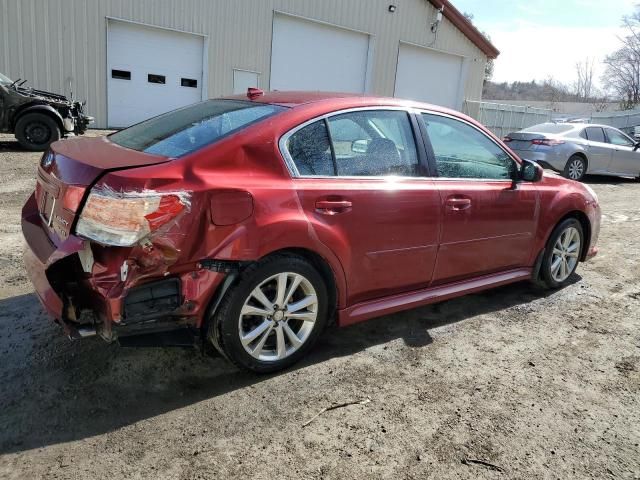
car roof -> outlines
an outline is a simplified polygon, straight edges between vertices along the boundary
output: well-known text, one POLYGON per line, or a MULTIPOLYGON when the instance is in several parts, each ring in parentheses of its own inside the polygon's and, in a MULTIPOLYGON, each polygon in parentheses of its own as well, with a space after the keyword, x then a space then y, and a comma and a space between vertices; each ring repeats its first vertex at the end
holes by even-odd
POLYGON ((568 125, 573 126, 577 129, 579 128, 592 127, 613 128, 617 128, 610 125, 599 124, 589 123, 564 122, 563 122, 550 122, 560 125, 568 125))
MULTIPOLYGON (((410 100, 395 98, 362 94, 338 92, 304 91, 269 91, 255 97, 249 100, 258 103, 271 104, 293 108, 302 105, 323 103, 328 105, 335 104, 342 107, 351 104, 354 106, 363 105, 397 106, 398 107, 418 108, 461 116, 460 112, 454 111, 444 107, 410 100)), ((223 97, 224 99, 241 100, 247 101, 249 97, 245 94, 223 97)))

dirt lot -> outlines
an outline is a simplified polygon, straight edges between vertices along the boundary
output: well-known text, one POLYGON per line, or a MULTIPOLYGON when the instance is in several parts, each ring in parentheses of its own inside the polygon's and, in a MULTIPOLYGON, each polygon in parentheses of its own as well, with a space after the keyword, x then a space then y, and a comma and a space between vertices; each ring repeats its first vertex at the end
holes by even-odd
POLYGON ((92 339, 71 344, 56 328, 43 313, 21 264, 20 208, 33 186, 38 154, 23 152, 10 136, 0 136, 0 437, 0 479, 72 479, 355 478, 640 478, 640 183, 629 180, 590 178, 605 211, 598 258, 581 266, 572 286, 548 294, 523 283, 325 333, 311 357, 293 370, 270 376, 258 376, 238 371, 220 358, 204 357, 196 349, 127 349, 92 339), (330 410, 302 426, 325 406, 367 399, 371 402, 330 410))

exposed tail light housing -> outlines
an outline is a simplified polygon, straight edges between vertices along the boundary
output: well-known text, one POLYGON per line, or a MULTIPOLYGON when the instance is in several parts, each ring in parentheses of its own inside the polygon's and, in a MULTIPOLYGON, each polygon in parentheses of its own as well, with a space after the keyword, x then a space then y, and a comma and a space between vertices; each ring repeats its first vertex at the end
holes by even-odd
POLYGON ((189 196, 188 192, 160 192, 149 190, 126 192, 117 192, 107 187, 94 187, 91 191, 83 208, 76 227, 76 233, 81 236, 95 241, 103 245, 120 246, 133 246, 141 240, 168 225, 184 212, 189 210, 190 206, 189 196))
POLYGON ((534 139, 530 141, 533 145, 554 146, 560 145, 565 143, 564 141, 555 139, 534 139))
POLYGON ((72 212, 76 212, 80 205, 86 189, 84 186, 72 185, 67 185, 65 191, 63 198, 63 207, 68 210, 72 212))

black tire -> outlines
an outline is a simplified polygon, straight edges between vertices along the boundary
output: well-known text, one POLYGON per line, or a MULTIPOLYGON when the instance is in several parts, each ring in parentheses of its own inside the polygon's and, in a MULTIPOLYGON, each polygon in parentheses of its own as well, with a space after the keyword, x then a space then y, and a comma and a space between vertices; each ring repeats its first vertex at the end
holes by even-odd
POLYGON ((578 220, 574 218, 569 218, 558 224, 551 234, 546 245, 544 255, 541 263, 540 274, 540 280, 545 283, 538 282, 538 285, 546 285, 547 288, 555 289, 563 287, 568 284, 576 269, 580 258, 581 252, 584 247, 584 234, 582 226, 578 220), (577 251, 578 256, 575 265, 568 269, 569 273, 563 280, 559 281, 555 278, 552 272, 553 259, 554 255, 554 247, 562 234, 570 228, 575 228, 579 235, 580 242, 577 251))
POLYGON ((572 155, 567 162, 564 169, 563 174, 564 177, 577 181, 581 181, 584 177, 587 171, 587 162, 582 156, 578 155, 572 155))
MULTIPOLYGON (((326 325, 329 308, 327 288, 323 279, 316 269, 299 256, 275 255, 248 267, 240 275, 238 281, 228 289, 215 314, 209 321, 207 337, 221 354, 237 366, 259 373, 268 373, 284 369, 297 362, 311 349, 326 325), (254 357, 246 350, 241 341, 240 315, 243 307, 253 291, 266 280, 277 274, 289 272, 303 276, 314 289, 317 300, 316 318, 304 343, 294 352, 282 359, 264 361, 254 357)), ((265 322, 263 317, 259 322, 265 322)))
POLYGON ((15 127, 15 135, 19 143, 26 149, 32 151, 43 151, 49 148, 50 144, 61 138, 61 132, 59 126, 55 120, 46 114, 38 113, 28 113, 19 118, 15 127))

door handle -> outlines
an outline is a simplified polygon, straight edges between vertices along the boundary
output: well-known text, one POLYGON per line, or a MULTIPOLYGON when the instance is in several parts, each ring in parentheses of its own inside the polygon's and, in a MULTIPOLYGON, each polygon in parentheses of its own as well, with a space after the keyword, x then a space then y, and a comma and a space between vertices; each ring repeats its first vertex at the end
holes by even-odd
POLYGON ((348 200, 341 199, 333 200, 318 200, 315 204, 316 212, 321 214, 328 215, 335 215, 340 213, 344 213, 350 211, 352 207, 352 202, 348 200))
POLYGON ((454 197, 446 199, 446 206, 455 211, 464 210, 470 208, 472 203, 470 198, 458 198, 454 197))

